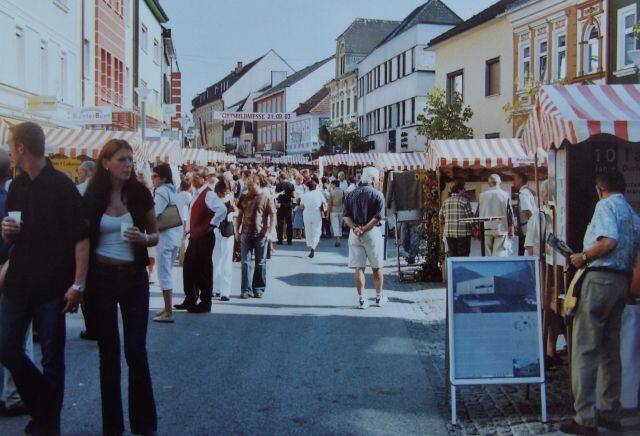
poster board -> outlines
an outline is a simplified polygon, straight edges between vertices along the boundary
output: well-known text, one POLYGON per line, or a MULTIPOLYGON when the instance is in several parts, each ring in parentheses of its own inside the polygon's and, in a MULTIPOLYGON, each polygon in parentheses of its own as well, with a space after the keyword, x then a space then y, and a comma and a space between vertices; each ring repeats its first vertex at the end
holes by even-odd
POLYGON ((536 257, 466 257, 468 258, 448 258, 448 309, 450 381, 453 386, 487 384, 532 384, 545 382, 544 369, 539 273, 539 265, 536 257))

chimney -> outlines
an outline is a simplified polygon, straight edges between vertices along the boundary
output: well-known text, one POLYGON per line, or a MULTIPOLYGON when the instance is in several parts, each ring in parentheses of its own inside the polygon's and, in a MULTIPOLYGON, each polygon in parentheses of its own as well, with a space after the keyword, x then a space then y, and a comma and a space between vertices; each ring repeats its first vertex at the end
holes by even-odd
POLYGON ((238 61, 237 64, 235 71, 236 73, 240 72, 240 71, 243 67, 243 63, 240 61, 238 61))

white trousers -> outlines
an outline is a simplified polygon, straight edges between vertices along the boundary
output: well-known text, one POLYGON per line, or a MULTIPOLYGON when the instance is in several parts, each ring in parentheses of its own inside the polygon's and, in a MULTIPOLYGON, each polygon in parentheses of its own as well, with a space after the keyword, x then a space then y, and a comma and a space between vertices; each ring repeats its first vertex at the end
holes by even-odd
POLYGON ((215 293, 220 293, 221 296, 229 297, 231 292, 232 270, 232 261, 234 241, 233 236, 227 237, 222 236, 219 229, 214 228, 215 242, 214 248, 212 253, 213 271, 213 289, 215 293))
POLYGON ((335 213, 332 212, 330 215, 330 219, 333 236, 337 238, 342 236, 342 219, 343 215, 341 212, 335 213))
POLYGON ((511 247, 511 241, 507 235, 490 235, 485 234, 485 256, 490 256, 505 257, 509 256, 510 251, 511 247))
POLYGON ((319 243, 322 231, 322 220, 320 210, 314 211, 307 211, 306 208, 303 212, 303 217, 305 232, 306 246, 312 249, 315 249, 319 243))

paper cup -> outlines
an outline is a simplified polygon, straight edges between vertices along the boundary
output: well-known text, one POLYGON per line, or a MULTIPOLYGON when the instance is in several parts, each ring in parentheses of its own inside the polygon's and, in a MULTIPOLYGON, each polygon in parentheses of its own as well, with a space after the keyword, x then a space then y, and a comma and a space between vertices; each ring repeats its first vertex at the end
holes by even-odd
POLYGON ((19 225, 21 222, 21 211, 9 211, 8 213, 8 217, 12 219, 18 223, 19 225))
POLYGON ((121 237, 123 241, 126 241, 125 234, 125 233, 128 229, 132 227, 133 226, 129 223, 121 223, 121 237))

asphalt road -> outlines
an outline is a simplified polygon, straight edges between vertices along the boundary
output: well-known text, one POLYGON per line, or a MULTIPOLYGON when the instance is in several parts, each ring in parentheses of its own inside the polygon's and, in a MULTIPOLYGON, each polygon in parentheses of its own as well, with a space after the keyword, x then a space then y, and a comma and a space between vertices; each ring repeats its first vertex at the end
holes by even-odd
MULTIPOLYGON (((234 264, 234 296, 228 304, 216 301, 211 314, 199 315, 178 313, 174 325, 149 324, 148 349, 159 418, 159 435, 266 434, 399 434, 446 434, 445 423, 437 411, 436 399, 407 326, 407 320, 422 320, 425 316, 416 303, 418 294, 389 281, 389 304, 382 308, 371 307, 365 311, 354 309, 357 301, 350 269, 346 268, 347 246, 335 249, 330 241, 324 239, 315 258, 308 260, 303 242, 280 247, 269 264, 267 292, 262 300, 239 300, 239 264, 234 264)), ((101 434, 101 424, 97 345, 77 338, 83 323, 78 314, 68 318, 66 393, 63 412, 63 434, 74 435, 101 434)), ((0 435, 21 434, 27 418, 0 419, 0 435)), ((152 308, 161 307, 161 297, 158 288, 152 288, 152 308)), ((123 357, 123 391, 126 400, 126 365, 123 357)), ((181 271, 176 269, 177 290, 181 287, 181 271)), ((373 295, 371 276, 367 275, 370 299, 373 295)))

